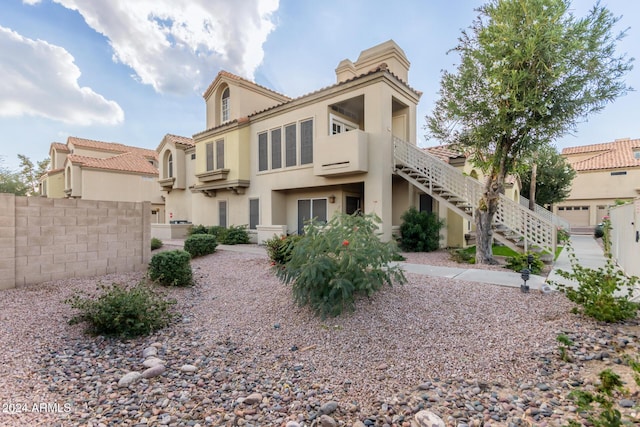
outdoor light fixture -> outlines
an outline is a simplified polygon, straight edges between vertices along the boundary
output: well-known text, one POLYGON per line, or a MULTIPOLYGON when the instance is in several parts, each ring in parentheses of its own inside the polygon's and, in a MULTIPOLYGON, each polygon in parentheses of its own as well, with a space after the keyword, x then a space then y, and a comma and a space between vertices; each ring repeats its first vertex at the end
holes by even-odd
POLYGON ((524 283, 521 286, 521 290, 524 294, 529 292, 529 285, 528 287, 527 282, 530 278, 530 270, 526 268, 521 270, 521 279, 522 277, 524 283))
POLYGON ((335 203, 336 197, 336 196, 332 194, 328 197, 329 203, 335 203))

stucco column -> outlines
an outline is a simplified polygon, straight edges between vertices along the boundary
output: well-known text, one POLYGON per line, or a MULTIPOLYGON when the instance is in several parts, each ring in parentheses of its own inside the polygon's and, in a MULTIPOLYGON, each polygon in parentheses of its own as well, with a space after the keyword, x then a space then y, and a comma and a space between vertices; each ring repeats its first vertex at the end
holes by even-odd
POLYGON ((381 239, 388 242, 391 238, 392 216, 392 183, 393 163, 392 126, 392 92, 386 84, 381 83, 368 88, 365 94, 365 130, 368 134, 369 143, 368 162, 369 170, 365 178, 364 193, 364 213, 374 213, 382 220, 381 239))

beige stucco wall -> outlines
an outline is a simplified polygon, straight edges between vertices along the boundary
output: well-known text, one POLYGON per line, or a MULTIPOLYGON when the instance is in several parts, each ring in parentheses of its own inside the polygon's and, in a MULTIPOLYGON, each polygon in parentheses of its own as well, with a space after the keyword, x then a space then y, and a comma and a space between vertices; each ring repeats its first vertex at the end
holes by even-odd
POLYGON ((610 208, 610 216, 612 228, 611 233, 612 246, 611 248, 613 257, 623 269, 627 275, 634 275, 640 277, 640 246, 640 227, 640 198, 636 198, 633 202, 628 204, 610 208))
POLYGON ((17 197, 12 194, 0 194, 0 289, 4 289, 73 277, 86 277, 114 273, 146 270, 150 257, 150 202, 137 203, 81 200, 77 199, 55 199, 35 197, 17 197))
POLYGON ((46 179, 47 191, 46 196, 50 198, 62 198, 66 196, 64 192, 65 188, 65 177, 64 172, 65 171, 61 170, 53 173, 49 173, 46 179))
MULTIPOLYGON (((260 225, 287 225, 288 231, 297 230, 297 199, 307 197, 318 198, 336 195, 336 203, 328 205, 328 217, 343 206, 339 189, 344 185, 364 182, 363 209, 366 213, 375 212, 385 222, 385 237, 390 238, 390 227, 393 222, 392 177, 393 166, 391 136, 393 114, 392 105, 393 98, 408 106, 395 112, 407 116, 406 126, 415 130, 415 100, 396 90, 382 78, 370 85, 363 85, 344 92, 338 90, 331 96, 290 105, 286 111, 258 116, 247 125, 223 134, 218 133, 196 142, 196 173, 204 170, 206 161, 204 143, 225 138, 225 167, 230 164, 228 181, 245 170, 249 173, 250 185, 241 195, 219 189, 214 197, 193 198, 193 222, 209 225, 218 224, 218 200, 226 200, 228 204, 228 224, 247 224, 249 220, 249 198, 260 199, 260 225), (293 123, 297 123, 309 119, 313 119, 313 139, 316 146, 329 138, 330 105, 360 96, 364 97, 364 130, 367 134, 369 172, 327 177, 314 175, 313 164, 302 165, 258 172, 258 134, 293 123), (238 154, 238 163, 230 158, 238 154)), ((405 199, 404 206, 396 208, 404 212, 408 206, 405 199)), ((414 133, 409 131, 410 138, 415 138, 414 133)), ((298 139, 298 157, 300 148, 298 139)))
POLYGON ((86 200, 114 200, 126 202, 149 201, 155 204, 163 204, 160 187, 157 185, 157 176, 147 176, 135 174, 94 169, 84 168, 82 171, 82 198, 86 200))
POLYGON ((598 214, 604 211, 597 208, 604 206, 606 207, 615 205, 616 200, 632 200, 640 194, 640 169, 624 169, 628 173, 625 175, 616 175, 612 176, 611 172, 623 171, 623 169, 613 169, 614 170, 588 171, 579 172, 574 179, 569 197, 564 201, 554 205, 554 214, 559 214, 558 208, 564 206, 589 206, 589 225, 594 226, 602 221, 601 215, 598 214))

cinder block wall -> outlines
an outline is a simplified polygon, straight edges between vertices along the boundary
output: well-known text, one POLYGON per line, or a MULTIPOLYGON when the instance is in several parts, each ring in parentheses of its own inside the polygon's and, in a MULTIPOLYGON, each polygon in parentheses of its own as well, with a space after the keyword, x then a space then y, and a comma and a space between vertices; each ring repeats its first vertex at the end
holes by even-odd
POLYGON ((0 289, 4 289, 75 277, 87 277, 115 273, 146 270, 150 259, 151 219, 150 202, 128 202, 94 201, 78 199, 52 199, 36 197, 18 197, 12 194, 0 194, 0 289))

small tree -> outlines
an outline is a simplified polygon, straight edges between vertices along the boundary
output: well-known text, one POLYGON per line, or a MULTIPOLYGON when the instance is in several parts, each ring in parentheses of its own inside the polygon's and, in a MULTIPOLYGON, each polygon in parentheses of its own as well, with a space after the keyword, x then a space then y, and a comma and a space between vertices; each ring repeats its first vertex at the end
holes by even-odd
POLYGON ((585 18, 575 18, 570 11, 570 0, 492 0, 478 9, 479 16, 468 32, 464 30, 454 51, 460 54, 461 60, 456 73, 444 72, 441 82, 440 98, 436 103, 433 115, 427 117, 427 130, 431 136, 470 152, 472 161, 483 169, 487 177, 483 193, 475 209, 477 237, 476 261, 480 264, 492 264, 492 222, 498 207, 499 196, 504 190, 505 177, 514 171, 518 160, 532 157, 533 153, 574 129, 578 120, 603 109, 607 103, 626 93, 629 89, 622 79, 632 67, 632 60, 615 54, 616 43, 624 36, 624 32, 614 35, 613 28, 618 21, 606 8, 596 4, 585 18))
POLYGON ((521 195, 540 205, 551 205, 565 200, 570 194, 572 182, 576 175, 575 171, 564 157, 559 154, 554 147, 549 146, 541 149, 537 154, 534 161, 524 163, 518 172, 522 185, 521 195), (534 188, 534 195, 531 194, 531 188, 534 188), (533 172, 534 166, 537 171, 536 175, 533 172))

